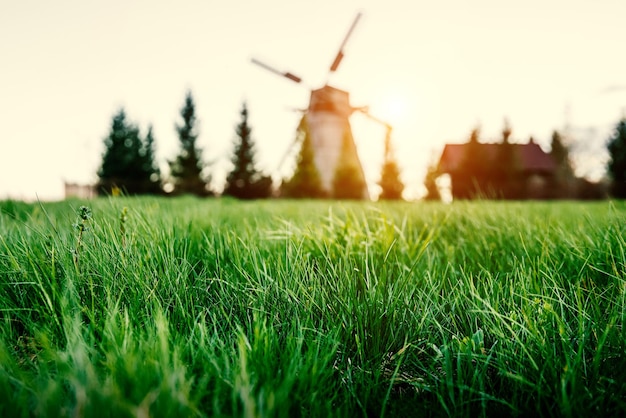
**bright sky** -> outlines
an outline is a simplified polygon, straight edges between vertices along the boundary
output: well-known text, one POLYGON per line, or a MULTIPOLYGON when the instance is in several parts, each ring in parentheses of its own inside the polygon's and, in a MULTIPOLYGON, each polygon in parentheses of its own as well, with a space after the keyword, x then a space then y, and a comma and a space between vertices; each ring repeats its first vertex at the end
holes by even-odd
MULTIPOLYGON (((112 115, 123 105, 129 117, 144 129, 152 122, 160 163, 175 156, 178 146, 174 126, 188 88, 196 99, 200 130, 199 144, 212 165, 219 188, 227 170, 241 103, 247 100, 260 167, 276 175, 282 155, 293 140, 300 115, 292 109, 307 107, 310 89, 327 83, 350 92, 353 105, 369 105, 373 114, 394 124, 395 149, 410 199, 421 195, 425 167, 446 142, 462 142, 479 122, 484 140, 498 138, 506 117, 511 122, 514 140, 526 141, 531 134, 547 151, 552 131, 570 124, 572 136, 588 151, 579 162, 581 173, 597 177, 602 174, 603 142, 626 108, 626 57, 624 53, 626 2, 622 0, 508 0, 378 1, 215 0, 158 1, 0 0, 0 198, 55 199, 63 198, 63 180, 86 183, 95 181, 112 115), (345 49, 345 57, 338 71, 329 78, 328 69, 354 17, 359 10, 364 13, 345 49), (307 85, 298 85, 249 63, 252 56, 302 77, 307 85)), ((350 120, 367 178, 375 195, 383 149, 384 129, 357 113, 350 120)), ((280 170, 288 172, 291 165, 285 164, 280 170)))

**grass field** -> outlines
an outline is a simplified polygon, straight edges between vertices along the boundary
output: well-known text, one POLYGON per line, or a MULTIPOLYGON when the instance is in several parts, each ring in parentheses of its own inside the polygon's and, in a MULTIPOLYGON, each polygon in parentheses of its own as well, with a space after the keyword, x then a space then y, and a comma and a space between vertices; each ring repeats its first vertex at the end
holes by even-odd
POLYGON ((626 202, 573 203, 521 203, 483 202, 450 204, 314 202, 117 198, 37 204, 0 201, 0 416, 86 417, 289 416, 617 416, 626 414, 626 202))

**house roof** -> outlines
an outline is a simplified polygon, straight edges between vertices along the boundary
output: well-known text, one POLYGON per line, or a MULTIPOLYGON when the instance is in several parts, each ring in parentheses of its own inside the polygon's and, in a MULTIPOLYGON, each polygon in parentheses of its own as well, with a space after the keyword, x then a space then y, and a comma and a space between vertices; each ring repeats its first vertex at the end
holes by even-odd
MULTIPOLYGON (((510 144, 513 148, 522 170, 529 172, 553 172, 556 168, 556 164, 550 155, 543 151, 537 143, 531 142, 524 144, 510 144)), ((439 163, 439 172, 444 173, 453 173, 459 171, 462 162, 466 152, 467 143, 461 144, 446 144, 442 153, 439 163)), ((498 149, 502 146, 502 143, 477 143, 480 150, 479 155, 484 156, 485 161, 494 161, 498 153, 498 149)))

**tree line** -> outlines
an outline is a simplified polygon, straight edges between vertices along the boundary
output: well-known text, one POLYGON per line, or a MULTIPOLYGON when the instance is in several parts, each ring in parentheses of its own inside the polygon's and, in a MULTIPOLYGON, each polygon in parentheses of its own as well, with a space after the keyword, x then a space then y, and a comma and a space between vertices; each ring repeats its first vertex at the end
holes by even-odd
POLYGON ((617 198, 626 199, 626 117, 622 117, 615 127, 608 141, 609 160, 607 170, 611 180, 611 195, 617 198))
MULTIPOLYGON (((155 143, 152 126, 148 127, 146 135, 142 137, 138 126, 129 120, 123 107, 113 116, 109 133, 104 140, 105 149, 98 175, 97 191, 101 195, 132 194, 181 195, 188 194, 204 197, 216 195, 208 168, 202 157, 202 149, 197 146, 198 131, 195 104, 192 93, 188 90, 175 127, 179 142, 179 150, 174 159, 168 161, 169 177, 162 173, 156 160, 155 143)), ((222 195, 243 199, 256 199, 278 196, 290 198, 324 198, 357 199, 361 197, 357 181, 359 173, 347 156, 341 156, 333 181, 333 190, 329 192, 323 189, 314 159, 314 154, 306 114, 302 119, 296 133, 297 139, 301 144, 295 170, 291 178, 283 180, 278 189, 274 190, 272 178, 257 168, 255 143, 252 136, 252 129, 248 121, 248 109, 245 101, 240 111, 240 120, 235 129, 236 136, 230 161, 232 167, 227 176, 222 195)), ((381 177, 382 199, 400 199, 404 186, 400 179, 400 172, 390 147, 390 138, 387 138, 384 163, 381 177)), ((349 143, 351 137, 345 137, 344 142, 349 143)))
MULTIPOLYGON (((104 140, 105 150, 98 173, 97 191, 100 195, 121 194, 165 194, 174 196, 188 194, 205 197, 217 195, 207 165, 202 158, 202 150, 197 146, 198 131, 195 104, 191 91, 188 91, 175 126, 179 142, 179 151, 173 159, 168 161, 169 175, 162 173, 156 160, 155 143, 152 126, 148 126, 146 133, 142 136, 137 125, 129 120, 123 107, 113 116, 109 133, 104 140)), ((277 196, 291 198, 322 198, 357 199, 361 197, 358 182, 359 174, 351 159, 341 156, 332 183, 332 191, 324 190, 314 160, 314 151, 306 116, 303 116, 296 132, 296 140, 301 144, 294 173, 274 190, 272 178, 258 169, 256 161, 256 146, 248 120, 248 109, 244 101, 240 111, 240 120, 235 129, 236 136, 230 160, 232 166, 227 176, 222 195, 243 199, 256 199, 277 196)), ((606 189, 574 175, 568 148, 558 130, 553 132, 550 155, 557 167, 553 181, 553 192, 548 198, 601 198, 606 192, 614 198, 626 198, 626 118, 622 118, 616 125, 607 141, 608 154, 607 169, 608 183, 606 189)), ((463 163, 465 170, 501 198, 516 199, 527 197, 516 180, 515 170, 516 164, 509 139, 512 129, 506 122, 502 134, 502 145, 495 160, 486 165, 483 156, 478 155, 479 129, 474 129, 469 136, 463 163)), ((404 186, 400 178, 400 171, 391 146, 390 131, 385 141, 384 157, 379 183, 381 200, 401 200, 404 186)), ((435 160, 428 168, 424 181, 427 200, 437 200, 441 197, 435 181, 440 174, 435 160)), ((349 143, 351 138, 345 137, 344 145, 349 143)))
MULTIPOLYGON (((167 161, 169 168, 169 177, 162 173, 156 160, 155 142, 150 125, 145 136, 141 137, 139 127, 128 119, 125 110, 121 109, 113 116, 109 133, 104 141, 105 149, 98 175, 97 191, 101 195, 115 195, 121 193, 133 195, 148 194, 178 196, 188 194, 203 197, 216 195, 211 183, 211 176, 207 169, 209 165, 203 160, 202 149, 196 144, 199 135, 195 103, 192 93, 188 90, 180 114, 180 120, 174 124, 179 143, 178 154, 172 159, 167 161)), ((255 155, 256 150, 248 120, 248 110, 244 101, 240 113, 241 119, 236 128, 237 139, 231 160, 233 167, 228 175, 223 194, 239 198, 262 198, 271 196, 272 181, 270 177, 262 173, 256 166, 255 155)))
MULTIPOLYGON (((512 130, 506 119, 500 142, 486 143, 479 140, 480 131, 478 127, 473 129, 463 147, 462 159, 453 176, 454 198, 521 199, 599 199, 609 196, 622 199, 626 197, 626 118, 622 118, 615 126, 606 142, 609 156, 607 164, 607 177, 605 181, 594 183, 584 178, 576 176, 571 159, 566 137, 558 131, 553 131, 548 155, 554 164, 554 169, 540 181, 546 184, 532 184, 524 171, 527 168, 521 165, 514 145, 510 140, 512 130), (495 153, 489 154, 486 146, 491 146, 495 153)), ((424 185, 427 191, 425 200, 437 200, 441 198, 437 180, 442 173, 439 161, 431 161, 424 179, 424 185)), ((535 142, 531 136, 529 143, 535 142)))

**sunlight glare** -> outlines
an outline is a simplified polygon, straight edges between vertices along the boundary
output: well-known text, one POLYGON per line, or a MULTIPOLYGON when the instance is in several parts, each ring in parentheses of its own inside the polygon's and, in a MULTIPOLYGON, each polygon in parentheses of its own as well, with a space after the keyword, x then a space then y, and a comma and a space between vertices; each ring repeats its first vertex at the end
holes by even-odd
POLYGON ((398 92, 392 92, 394 93, 389 93, 383 96, 380 101, 371 109, 372 113, 377 117, 393 126, 404 123, 409 113, 409 102, 407 97, 398 92))

